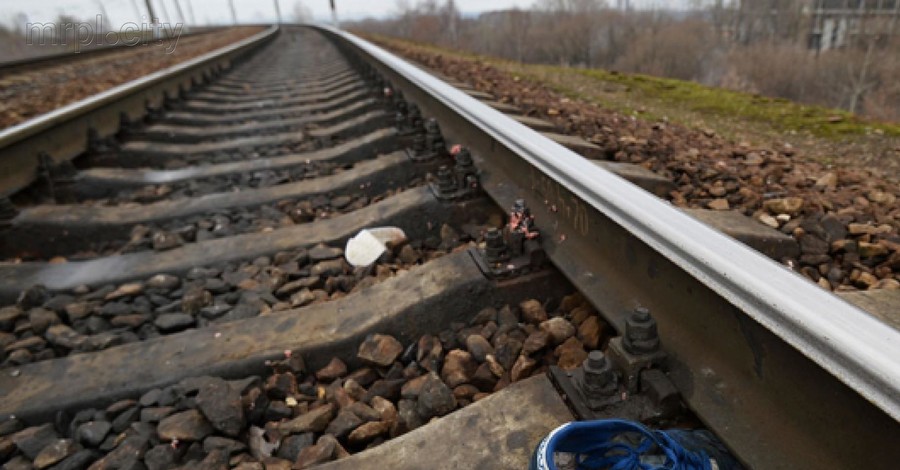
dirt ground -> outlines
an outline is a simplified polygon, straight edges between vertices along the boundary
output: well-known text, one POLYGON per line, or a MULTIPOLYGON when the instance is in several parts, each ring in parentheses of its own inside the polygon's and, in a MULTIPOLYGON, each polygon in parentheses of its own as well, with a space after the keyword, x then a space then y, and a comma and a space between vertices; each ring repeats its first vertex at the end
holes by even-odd
POLYGON ((376 37, 376 41, 411 60, 520 107, 527 114, 551 121, 567 134, 578 135, 603 148, 608 159, 638 164, 672 179, 679 186, 668 197, 676 206, 722 210, 737 210, 796 238, 803 254, 796 260, 780 260, 823 287, 834 291, 879 288, 900 289, 900 170, 900 140, 873 132, 830 139, 796 131, 782 132, 763 122, 752 122, 726 116, 710 116, 694 110, 678 110, 669 103, 640 100, 615 86, 580 74, 453 53, 376 37), (625 113, 618 110, 631 108, 635 112, 625 113))

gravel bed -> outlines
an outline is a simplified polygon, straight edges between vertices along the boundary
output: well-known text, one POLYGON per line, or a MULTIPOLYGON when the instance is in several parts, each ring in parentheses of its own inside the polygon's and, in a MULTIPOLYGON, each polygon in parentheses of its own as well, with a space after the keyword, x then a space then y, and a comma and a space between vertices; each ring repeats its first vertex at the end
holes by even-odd
MULTIPOLYGON (((363 289, 455 250, 465 249, 481 240, 446 225, 441 228, 441 237, 410 241, 384 254, 375 265, 365 268, 353 268, 344 260, 342 247, 324 245, 283 252, 246 261, 194 268, 182 277, 161 273, 143 281, 101 287, 93 289, 83 286, 66 293, 52 293, 42 286, 35 286, 21 293, 16 304, 0 308, 0 369, 73 354, 100 350, 125 343, 148 339, 185 330, 262 315, 266 315, 340 298, 363 289)), ((468 232, 481 233, 481 225, 471 225, 468 232)))
MULTIPOLYGON (((257 145, 245 147, 236 146, 232 149, 188 155, 159 157, 147 157, 140 167, 161 170, 171 170, 189 167, 211 165, 244 161, 251 159, 278 157, 290 154, 307 153, 322 149, 332 145, 329 141, 318 139, 306 139, 286 144, 282 143, 265 145, 257 145)), ((80 165, 91 167, 102 167, 107 166, 120 167, 123 160, 127 161, 129 157, 120 155, 119 150, 109 150, 89 155, 80 165)), ((334 141, 334 145, 341 142, 334 141)))
POLYGON ((331 358, 325 367, 310 371, 301 355, 286 350, 283 359, 269 363, 269 375, 228 381, 214 377, 198 377, 114 403, 105 408, 79 410, 52 423, 29 426, 15 419, 0 424, 0 461, 7 460, 7 468, 47 468, 84 468, 211 469, 215 468, 264 469, 302 469, 364 451, 482 399, 521 379, 545 372, 553 363, 569 370, 583 363, 589 351, 604 343, 609 329, 580 295, 570 295, 560 301, 527 299, 519 304, 483 309, 468 323, 460 323, 405 344, 389 334, 372 334, 359 345, 355 358, 331 358))
POLYGON ((252 172, 231 174, 220 176, 187 180, 175 183, 142 186, 138 189, 117 192, 112 198, 84 199, 78 202, 100 205, 115 205, 131 203, 150 203, 162 200, 195 197, 217 193, 238 191, 247 189, 268 187, 326 176, 334 175, 353 168, 354 164, 340 164, 328 162, 312 162, 279 170, 266 169, 252 172))
MULTIPOLYGON (((96 242, 89 249, 68 255, 65 260, 72 261, 150 250, 164 251, 180 247, 185 244, 252 233, 267 232, 277 229, 329 219, 361 209, 422 184, 421 180, 412 182, 403 188, 390 190, 371 198, 357 192, 337 196, 321 195, 303 199, 293 198, 282 199, 274 203, 254 207, 222 209, 218 211, 157 223, 133 225, 128 238, 96 242)), ((58 256, 56 261, 63 261, 58 256)))
POLYGON ((550 120, 566 133, 580 136, 601 147, 609 159, 638 164, 668 177, 679 186, 668 196, 676 206, 720 210, 737 210, 767 225, 790 235, 799 243, 803 255, 795 259, 779 260, 827 290, 900 289, 900 186, 895 178, 868 167, 835 167, 807 159, 789 144, 774 142, 766 146, 731 141, 710 130, 695 130, 663 121, 653 121, 625 115, 567 97, 540 82, 507 73, 488 63, 397 46, 396 52, 444 74, 470 84, 477 90, 492 93, 501 101, 517 105, 528 115, 550 120))

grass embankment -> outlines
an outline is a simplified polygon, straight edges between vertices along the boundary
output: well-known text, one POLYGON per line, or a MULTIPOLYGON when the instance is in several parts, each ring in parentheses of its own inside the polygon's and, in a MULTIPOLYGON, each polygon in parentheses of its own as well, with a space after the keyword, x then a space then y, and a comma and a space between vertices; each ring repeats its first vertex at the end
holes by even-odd
POLYGON ((645 119, 666 119, 691 127, 712 129, 731 138, 759 137, 760 133, 769 136, 797 133, 832 139, 877 134, 896 137, 900 135, 900 124, 869 121, 846 111, 800 104, 786 100, 706 86, 693 82, 597 69, 525 64, 391 38, 369 35, 370 39, 388 46, 396 46, 461 58, 478 60, 527 79, 537 81, 570 98, 594 103, 622 113, 640 115, 645 119))
POLYGON ((626 87, 626 92, 673 106, 685 107, 691 111, 738 118, 770 125, 784 131, 805 131, 820 137, 834 137, 866 134, 879 131, 887 135, 900 136, 900 125, 868 121, 846 111, 799 104, 788 100, 767 97, 706 86, 693 82, 633 74, 626 74, 595 69, 576 69, 579 74, 597 80, 626 87))

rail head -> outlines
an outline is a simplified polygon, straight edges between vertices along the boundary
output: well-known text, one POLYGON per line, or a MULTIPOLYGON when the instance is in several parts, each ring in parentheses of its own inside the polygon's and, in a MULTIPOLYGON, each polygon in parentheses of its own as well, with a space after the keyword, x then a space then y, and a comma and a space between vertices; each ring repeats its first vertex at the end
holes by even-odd
POLYGON ((847 302, 815 285, 743 244, 694 219, 662 200, 611 173, 393 54, 352 34, 325 26, 317 26, 354 46, 429 94, 435 99, 487 133, 492 138, 622 227, 834 376, 895 420, 900 420, 900 332, 847 302))

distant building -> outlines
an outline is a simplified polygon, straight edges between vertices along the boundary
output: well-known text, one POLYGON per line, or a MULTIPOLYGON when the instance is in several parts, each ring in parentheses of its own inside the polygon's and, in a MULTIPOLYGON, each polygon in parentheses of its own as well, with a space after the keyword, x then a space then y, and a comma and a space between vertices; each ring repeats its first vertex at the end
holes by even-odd
POLYGON ((845 47, 851 44, 857 36, 878 34, 887 36, 897 34, 897 25, 900 14, 900 0, 807 0, 807 7, 811 20, 811 25, 809 37, 809 48, 819 51, 824 51, 845 47))

